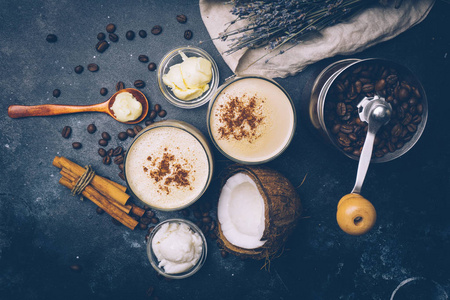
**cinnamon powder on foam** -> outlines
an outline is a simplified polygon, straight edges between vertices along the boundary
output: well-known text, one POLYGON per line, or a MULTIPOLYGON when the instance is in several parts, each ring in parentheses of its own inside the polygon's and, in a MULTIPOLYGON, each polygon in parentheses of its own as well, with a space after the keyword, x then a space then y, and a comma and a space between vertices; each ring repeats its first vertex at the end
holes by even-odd
POLYGON ((254 142, 261 134, 261 132, 258 127, 265 124, 266 122, 263 109, 264 100, 254 95, 250 96, 244 93, 241 97, 235 96, 231 96, 227 94, 226 96, 228 100, 225 104, 220 104, 218 110, 215 114, 221 124, 218 128, 218 132, 220 136, 220 139, 225 139, 246 140, 250 143, 254 142))

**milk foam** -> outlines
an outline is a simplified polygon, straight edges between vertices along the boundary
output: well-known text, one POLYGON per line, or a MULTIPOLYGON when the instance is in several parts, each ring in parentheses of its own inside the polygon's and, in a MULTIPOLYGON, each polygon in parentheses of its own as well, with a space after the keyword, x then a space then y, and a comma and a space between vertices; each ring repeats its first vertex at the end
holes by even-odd
POLYGON ((194 200, 203 190, 208 181, 209 171, 208 157, 201 143, 192 135, 184 130, 173 127, 157 127, 143 133, 132 145, 127 154, 125 169, 127 182, 132 191, 139 199, 153 207, 164 209, 172 209, 185 206, 194 200), (185 175, 180 185, 179 174, 185 175), (162 160, 169 164, 161 164, 162 160), (167 157, 172 158, 167 161, 167 157))
POLYGON ((289 99, 281 89, 272 83, 266 80, 257 78, 246 78, 233 82, 221 92, 213 105, 210 116, 210 129, 215 143, 228 155, 238 160, 246 162, 257 162, 267 160, 278 154, 285 148, 291 137, 294 129, 294 120, 295 118, 293 108, 289 99), (253 97, 257 99, 256 114, 264 117, 262 121, 255 130, 255 138, 251 139, 237 139, 232 136, 223 137, 220 132, 225 123, 221 121, 221 110, 235 97, 242 99, 253 97))

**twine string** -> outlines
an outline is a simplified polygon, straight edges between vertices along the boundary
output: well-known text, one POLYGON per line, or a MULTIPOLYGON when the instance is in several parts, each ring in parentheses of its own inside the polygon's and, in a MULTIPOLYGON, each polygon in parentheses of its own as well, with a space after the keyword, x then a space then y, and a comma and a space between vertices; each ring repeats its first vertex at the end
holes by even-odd
POLYGON ((94 177, 95 176, 95 172, 90 165, 87 166, 85 166, 85 171, 79 178, 75 184, 71 191, 73 196, 81 194, 86 187, 91 181, 94 177))

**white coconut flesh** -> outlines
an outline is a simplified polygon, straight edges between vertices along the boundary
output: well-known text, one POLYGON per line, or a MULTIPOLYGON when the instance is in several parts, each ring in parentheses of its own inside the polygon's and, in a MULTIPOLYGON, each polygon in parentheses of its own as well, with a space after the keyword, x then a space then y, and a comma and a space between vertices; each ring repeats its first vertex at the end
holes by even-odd
POLYGON ((230 243, 238 247, 249 249, 254 249, 263 246, 266 241, 261 241, 265 228, 265 211, 264 200, 259 191, 255 182, 247 175, 243 173, 237 173, 229 178, 223 187, 219 198, 218 207, 218 217, 223 235, 230 243))

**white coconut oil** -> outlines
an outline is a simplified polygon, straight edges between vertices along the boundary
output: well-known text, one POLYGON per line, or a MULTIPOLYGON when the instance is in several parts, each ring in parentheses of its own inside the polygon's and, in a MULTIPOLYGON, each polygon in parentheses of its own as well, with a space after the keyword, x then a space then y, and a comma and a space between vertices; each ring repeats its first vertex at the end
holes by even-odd
POLYGON ((152 240, 152 249, 158 261, 159 268, 163 268, 165 273, 170 274, 177 274, 185 272, 189 270, 196 265, 200 258, 202 253, 203 247, 202 239, 198 233, 192 231, 188 225, 176 222, 170 222, 162 225, 160 229, 157 231, 152 240))

